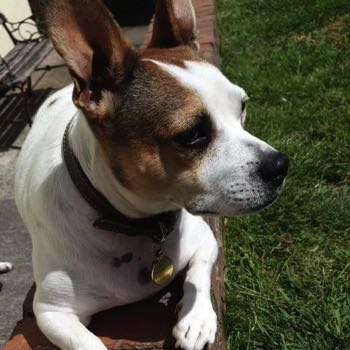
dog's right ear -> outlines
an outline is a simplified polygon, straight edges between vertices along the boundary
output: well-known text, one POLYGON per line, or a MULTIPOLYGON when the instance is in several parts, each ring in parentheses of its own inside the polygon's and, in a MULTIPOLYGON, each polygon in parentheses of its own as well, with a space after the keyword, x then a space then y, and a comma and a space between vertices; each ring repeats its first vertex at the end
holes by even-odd
POLYGON ((169 48, 184 45, 191 46, 194 50, 199 50, 199 45, 196 39, 196 19, 194 9, 191 0, 157 0, 156 9, 153 24, 152 38, 148 47, 153 48, 169 48))
POLYGON ((72 77, 74 84, 73 100, 77 107, 83 110, 90 116, 97 118, 104 118, 105 107, 100 104, 103 91, 115 91, 131 72, 138 58, 136 52, 117 24, 108 10, 100 0, 41 0, 39 8, 39 18, 43 23, 58 53, 64 58, 72 77))

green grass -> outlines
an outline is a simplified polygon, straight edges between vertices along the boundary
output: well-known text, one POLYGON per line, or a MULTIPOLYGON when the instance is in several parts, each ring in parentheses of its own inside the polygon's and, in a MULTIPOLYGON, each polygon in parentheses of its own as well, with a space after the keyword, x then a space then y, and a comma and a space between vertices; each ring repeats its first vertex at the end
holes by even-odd
POLYGON ((219 18, 221 57, 221 67, 230 80, 243 87, 251 98, 248 107, 247 130, 289 155, 291 164, 286 186, 277 202, 271 207, 251 216, 225 220, 226 274, 227 308, 225 320, 229 349, 350 349, 350 0, 219 0, 219 18))

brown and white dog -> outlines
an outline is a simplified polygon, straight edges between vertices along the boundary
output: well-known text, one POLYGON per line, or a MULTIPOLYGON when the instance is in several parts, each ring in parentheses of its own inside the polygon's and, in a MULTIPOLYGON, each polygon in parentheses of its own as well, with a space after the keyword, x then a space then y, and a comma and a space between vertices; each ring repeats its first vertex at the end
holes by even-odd
POLYGON ((194 13, 190 0, 158 0, 153 35, 149 48, 139 53, 133 48, 100 0, 51 0, 42 2, 42 15, 53 43, 66 62, 73 80, 73 85, 60 90, 48 99, 39 110, 19 157, 16 174, 16 203, 33 240, 33 266, 37 289, 34 302, 34 311, 40 328, 49 339, 63 350, 106 350, 102 342, 86 328, 92 315, 100 310, 141 300, 157 292, 161 287, 139 277, 140 273, 151 266, 154 259, 153 240, 143 235, 132 237, 96 228, 91 225, 97 213, 84 199, 73 183, 62 155, 62 140, 68 122, 73 118, 68 137, 80 166, 92 184, 118 211, 131 218, 151 217, 159 213, 180 210, 174 229, 162 244, 162 250, 174 263, 174 276, 187 267, 183 297, 177 323, 173 331, 177 348, 201 350, 207 342, 213 343, 216 331, 216 316, 210 300, 210 279, 212 267, 217 257, 217 245, 211 230, 200 214, 231 215, 251 212, 264 207, 275 199, 282 185, 288 166, 287 158, 243 129, 246 112, 245 103, 247 97, 243 89, 229 82, 216 67, 201 59, 196 51, 194 13), (127 261, 116 266, 112 260, 131 252, 127 261))

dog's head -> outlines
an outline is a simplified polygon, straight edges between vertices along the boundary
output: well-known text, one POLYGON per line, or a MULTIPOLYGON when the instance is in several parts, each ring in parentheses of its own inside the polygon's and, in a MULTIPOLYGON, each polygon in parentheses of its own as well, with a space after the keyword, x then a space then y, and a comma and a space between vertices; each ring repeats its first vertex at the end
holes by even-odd
POLYGON ((286 175, 288 164, 287 158, 243 129, 246 112, 247 96, 243 89, 229 82, 216 67, 201 59, 196 49, 194 12, 190 0, 161 0, 157 3, 152 39, 148 48, 141 52, 136 51, 129 42, 102 3, 95 0, 50 0, 51 6, 44 6, 44 16, 49 34, 56 48, 66 61, 74 82, 73 102, 82 110, 102 148, 105 157, 116 178, 128 191, 147 200, 168 203, 163 211, 183 206, 193 214, 208 213, 230 215, 249 212, 264 207, 275 199, 286 175))

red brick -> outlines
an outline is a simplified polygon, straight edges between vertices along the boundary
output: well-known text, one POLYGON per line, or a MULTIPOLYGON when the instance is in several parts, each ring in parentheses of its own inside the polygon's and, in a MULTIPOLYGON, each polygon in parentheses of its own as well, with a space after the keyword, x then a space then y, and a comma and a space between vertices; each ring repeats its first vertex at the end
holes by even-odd
POLYGON ((196 16, 199 17, 206 16, 210 15, 208 16, 213 16, 215 15, 215 11, 214 7, 209 7, 207 8, 201 8, 200 10, 196 10, 196 16))
POLYGON ((203 44, 212 43, 216 42, 215 41, 215 38, 214 33, 210 33, 208 34, 204 34, 200 35, 200 39, 199 41, 202 48, 203 50, 203 44))

